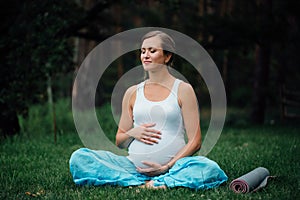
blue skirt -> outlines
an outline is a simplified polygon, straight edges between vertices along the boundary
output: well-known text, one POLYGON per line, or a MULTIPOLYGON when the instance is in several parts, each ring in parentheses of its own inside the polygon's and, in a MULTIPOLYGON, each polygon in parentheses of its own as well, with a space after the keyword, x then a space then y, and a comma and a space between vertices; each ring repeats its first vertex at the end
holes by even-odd
POLYGON ((152 180, 154 181, 154 186, 159 186, 164 185, 170 188, 175 187, 186 187, 194 189, 208 189, 216 187, 228 180, 228 178, 222 169, 218 165, 217 163, 203 156, 192 156, 179 159, 167 173, 154 177, 150 177, 142 174, 137 171, 135 166, 127 157, 116 155, 107 151, 97 150, 99 151, 82 148, 73 153, 69 161, 71 174, 76 185, 92 185, 96 186, 108 184, 110 185, 129 186, 136 186, 145 184, 145 181, 152 180))

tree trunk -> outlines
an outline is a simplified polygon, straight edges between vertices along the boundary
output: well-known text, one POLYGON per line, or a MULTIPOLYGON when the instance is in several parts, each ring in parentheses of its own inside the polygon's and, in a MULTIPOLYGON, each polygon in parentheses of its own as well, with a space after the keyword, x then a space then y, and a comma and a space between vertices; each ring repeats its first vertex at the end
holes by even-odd
POLYGON ((251 121, 254 123, 258 124, 262 124, 264 121, 265 116, 266 98, 266 94, 268 86, 269 73, 270 53, 270 45, 256 45, 255 54, 256 63, 255 67, 254 80, 254 84, 252 100, 252 104, 251 121))
POLYGON ((53 101, 52 86, 51 76, 48 73, 47 75, 47 91, 48 99, 49 109, 49 113, 52 117, 52 126, 54 139, 54 143, 56 143, 57 139, 57 135, 56 114, 54 105, 53 101))
POLYGON ((270 35, 272 31, 271 28, 272 4, 272 0, 263 0, 258 2, 258 17, 257 15, 259 32, 258 39, 255 49, 255 63, 254 80, 252 102, 251 121, 256 124, 263 124, 265 116, 266 100, 266 94, 268 89, 269 75, 270 56, 271 48, 271 42, 270 35))

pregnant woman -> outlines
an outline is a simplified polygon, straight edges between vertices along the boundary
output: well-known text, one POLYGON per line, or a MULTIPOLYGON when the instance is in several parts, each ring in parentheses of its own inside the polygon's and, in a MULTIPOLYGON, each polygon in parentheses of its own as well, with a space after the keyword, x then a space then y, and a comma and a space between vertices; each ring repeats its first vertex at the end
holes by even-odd
POLYGON ((201 148, 201 134, 197 101, 194 91, 190 84, 184 82, 176 78, 170 74, 168 69, 173 63, 173 53, 175 50, 175 45, 173 39, 165 33, 160 31, 151 31, 142 38, 141 52, 140 56, 142 64, 147 76, 145 81, 128 89, 123 97, 122 108, 122 112, 116 137, 116 145, 122 148, 128 148, 128 156, 119 156, 107 151, 98 151, 82 148, 73 153, 70 160, 70 169, 75 183, 79 185, 102 185, 106 184, 124 186, 139 186, 147 188, 159 188, 186 187, 196 189, 207 189, 216 187, 227 180, 227 176, 217 163, 203 156, 191 156, 201 148))

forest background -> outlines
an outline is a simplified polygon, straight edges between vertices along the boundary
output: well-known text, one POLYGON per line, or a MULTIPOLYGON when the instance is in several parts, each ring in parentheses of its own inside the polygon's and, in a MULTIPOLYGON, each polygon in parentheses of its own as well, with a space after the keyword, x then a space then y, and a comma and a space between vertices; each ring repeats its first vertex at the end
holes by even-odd
MULTIPOLYGON (((161 27, 175 30, 183 33, 197 41, 205 48, 216 64, 223 79, 226 90, 228 107, 244 113, 243 118, 227 115, 227 124, 244 123, 262 124, 271 123, 281 123, 285 120, 282 108, 282 88, 287 88, 294 93, 299 92, 300 70, 299 66, 300 62, 298 50, 300 46, 299 21, 299 1, 293 0, 191 0, 184 1, 176 0, 161 1, 157 0, 134 0, 130 1, 122 0, 109 1, 97 0, 26 0, 22 1, 12 0, 10 1, 1 1, 0 52, 0 83, 1 87, 0 96, 0 130, 1 136, 14 135, 20 131, 20 116, 27 118, 30 106, 38 104, 49 104, 51 110, 55 112, 55 103, 62 99, 71 99, 73 82, 79 68, 84 59, 93 48, 109 37, 126 30, 142 27, 161 27)), ((110 102, 111 94, 114 87, 119 78, 128 71, 139 64, 138 52, 132 52, 119 58, 111 64, 99 82, 99 88, 96 95, 96 103, 98 107, 110 102)), ((184 75, 193 86, 200 102, 200 107, 210 107, 210 101, 208 91, 201 77, 189 63, 177 56, 175 68, 184 75)), ((288 110, 293 116, 299 114, 299 108, 292 107, 288 110)))

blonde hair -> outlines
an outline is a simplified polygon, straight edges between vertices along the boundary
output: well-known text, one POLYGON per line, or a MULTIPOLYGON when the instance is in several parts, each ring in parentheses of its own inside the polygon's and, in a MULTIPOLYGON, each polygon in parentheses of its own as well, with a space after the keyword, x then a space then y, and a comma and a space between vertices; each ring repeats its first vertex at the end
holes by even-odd
POLYGON ((162 47, 164 54, 171 54, 171 58, 170 59, 166 64, 168 66, 172 66, 173 64, 173 60, 175 49, 175 43, 173 39, 167 34, 161 31, 155 30, 157 31, 151 31, 144 35, 141 40, 141 43, 146 39, 157 36, 160 38, 162 47))
MULTIPOLYGON (((151 31, 145 34, 141 39, 141 44, 146 39, 157 36, 160 38, 161 42, 161 44, 164 54, 169 55, 167 54, 171 54, 171 58, 169 60, 166 64, 170 72, 169 67, 173 67, 173 63, 175 48, 175 43, 171 36, 170 36, 164 32, 156 30, 155 31, 151 31)), ((148 77, 148 74, 145 70, 144 75, 144 79, 145 81, 148 77)))

